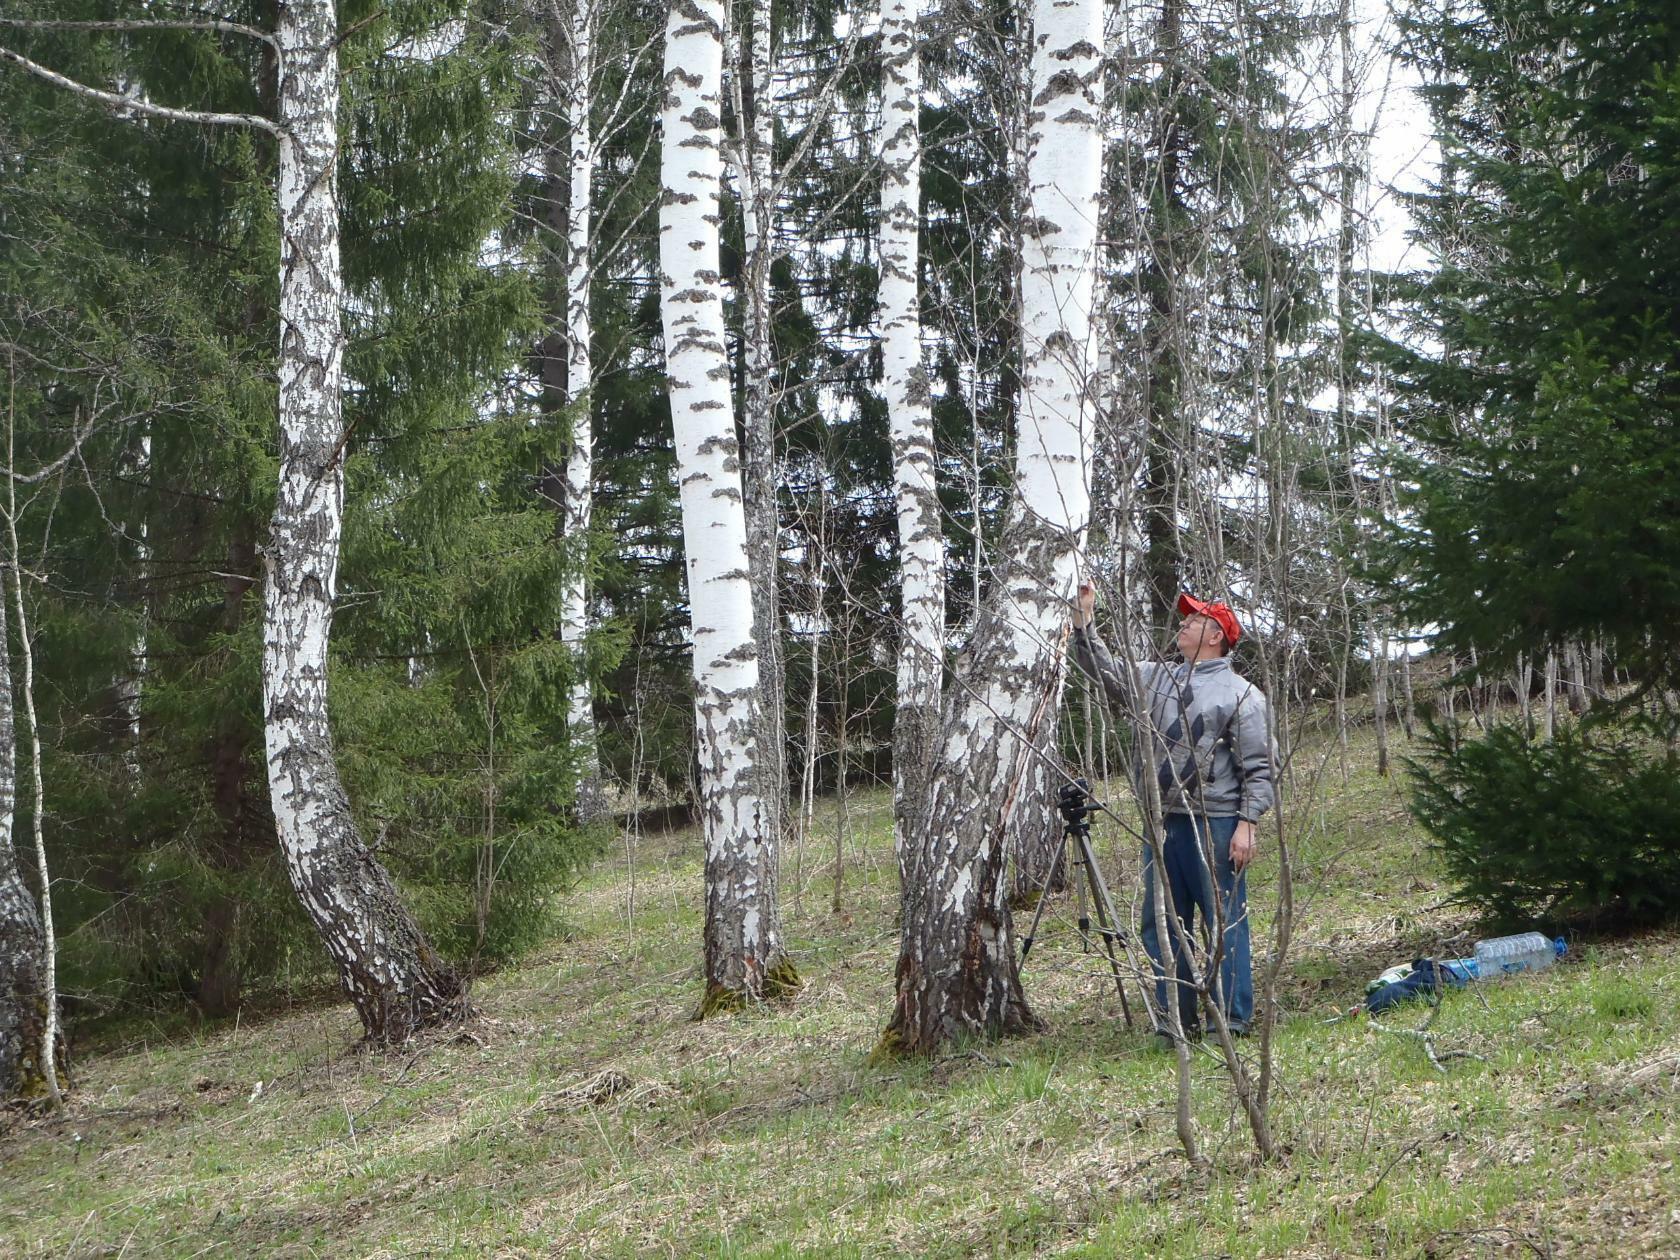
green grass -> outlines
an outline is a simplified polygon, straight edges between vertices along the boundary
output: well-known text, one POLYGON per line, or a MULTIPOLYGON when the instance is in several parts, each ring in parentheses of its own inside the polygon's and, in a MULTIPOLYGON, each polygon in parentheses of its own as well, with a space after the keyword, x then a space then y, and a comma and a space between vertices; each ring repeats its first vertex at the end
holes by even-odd
MULTIPOLYGON (((832 912, 833 832, 783 861, 786 931, 807 984, 791 1005, 697 1023, 700 868, 697 836, 651 837, 606 859, 563 908, 568 933, 525 964, 479 983, 480 1021, 389 1054, 359 1054, 349 1008, 319 1002, 228 1027, 160 1034, 85 1058, 64 1116, 12 1114, 0 1142, 0 1250, 19 1255, 950 1257, 1058 1254, 1080 1256, 1679 1255, 1680 941, 1671 933, 1580 945, 1553 971, 1450 996, 1432 1026, 1438 1050, 1471 1052, 1438 1073, 1418 1043, 1343 1017, 1372 973, 1416 953, 1463 953, 1475 933, 1405 815, 1401 785, 1363 770, 1370 750, 1357 741, 1346 787, 1333 750, 1297 773, 1322 769, 1315 796, 1297 788, 1288 818, 1299 902, 1297 938, 1284 976, 1274 1125, 1285 1156, 1260 1166, 1216 1060, 1197 1056, 1193 1099, 1208 1168, 1191 1168, 1179 1153, 1173 1125, 1173 1059, 1121 1023, 1106 964, 1078 949, 1067 903, 1054 902, 1024 982, 1049 1031, 1031 1039, 965 1046, 938 1060, 872 1067, 867 1060, 890 1006, 896 896, 887 801, 878 793, 851 800, 840 913, 832 912)), ((1251 884, 1259 956, 1275 902, 1276 847, 1273 837, 1251 884)), ((1112 888, 1130 898, 1138 861, 1130 843, 1098 828, 1112 888)), ((1421 1024, 1417 1011, 1395 1014, 1395 1027, 1421 1024)))

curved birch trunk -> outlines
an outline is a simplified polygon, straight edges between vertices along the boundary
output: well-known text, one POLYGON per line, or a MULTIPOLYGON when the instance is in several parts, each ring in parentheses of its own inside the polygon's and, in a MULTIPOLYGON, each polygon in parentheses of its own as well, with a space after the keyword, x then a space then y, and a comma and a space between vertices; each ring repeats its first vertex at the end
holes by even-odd
POLYGON ((48 957, 43 923, 34 900, 22 878, 14 847, 17 735, 13 700, 4 584, 0 582, 0 1101, 41 1096, 52 1091, 42 1052, 49 1033, 48 1009, 53 999, 48 982, 48 957))
POLYGON ((1004 578, 979 618, 968 661, 947 709, 927 806, 916 812, 903 903, 896 1004, 880 1050, 925 1054, 962 1035, 1000 1036, 1038 1026, 1021 990, 1004 874, 1015 807, 1023 790, 1030 748, 1051 712, 1080 542, 1089 517, 1088 387, 1101 148, 1099 127, 1101 8, 1094 0, 1037 0, 1029 119, 1029 213, 1023 229, 1024 380, 1017 446, 1016 500, 1006 537, 1004 578))
POLYGON ((263 686, 268 775, 277 828, 292 883, 321 936, 371 1040, 401 1040, 416 1029, 460 1013, 464 987, 429 947, 392 882, 358 835, 334 762, 327 708, 328 647, 343 513, 342 363, 344 346, 336 189, 338 86, 336 12, 332 0, 289 0, 279 6, 277 34, 282 64, 278 195, 281 236, 280 474, 270 542, 265 555, 263 686))
POLYGON ((944 641, 944 553, 928 380, 922 356, 919 292, 920 157, 919 115, 921 92, 916 8, 911 0, 883 0, 880 19, 884 84, 879 303, 883 364, 883 389, 888 409, 896 501, 902 590, 893 751, 895 843, 903 876, 910 816, 927 795, 927 778, 938 733, 944 641))
POLYGON ((696 690, 697 755, 706 850, 705 990, 699 1014, 772 995, 796 981, 781 942, 777 894, 777 838, 761 792, 759 765, 766 752, 738 446, 734 426, 719 269, 721 91, 723 58, 723 0, 671 0, 665 43, 660 225, 661 307, 682 514, 696 690))
MULTIPOLYGON (((589 120, 594 70, 593 47, 594 5, 591 0, 574 0, 563 39, 569 51, 570 73, 568 109, 570 121, 565 282, 566 399, 571 417, 571 438, 565 470, 566 531, 581 543, 588 538, 592 512, 592 436, 590 402, 592 375, 590 326, 591 194, 595 157, 589 120)), ((587 629, 585 567, 580 561, 569 573, 562 592, 561 639, 570 651, 578 673, 568 694, 568 731, 580 763, 576 810, 579 821, 586 824, 599 820, 606 813, 593 714, 591 686, 584 669, 584 651, 587 629)))

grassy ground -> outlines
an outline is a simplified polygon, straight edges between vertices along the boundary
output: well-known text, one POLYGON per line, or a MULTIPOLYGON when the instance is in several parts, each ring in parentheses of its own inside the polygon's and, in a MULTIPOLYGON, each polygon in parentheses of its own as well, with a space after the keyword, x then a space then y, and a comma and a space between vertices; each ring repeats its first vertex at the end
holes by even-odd
MULTIPOLYGON (((1453 906, 1405 813, 1400 786, 1362 769, 1370 751, 1356 740, 1346 787, 1332 748, 1316 793, 1298 788, 1292 813, 1301 921, 1285 980, 1275 1124, 1287 1156, 1258 1166, 1216 1060, 1197 1059, 1195 1109, 1211 1168, 1193 1171, 1179 1155, 1172 1122, 1173 1059, 1121 1023, 1108 977, 1078 946, 1063 904, 1041 936, 1025 983, 1050 1033, 882 1069, 866 1062, 890 1005, 895 884, 885 797, 852 796, 839 910, 833 909, 834 814, 806 852, 785 862, 788 934, 807 984, 792 1006, 695 1024, 700 874, 697 836, 647 837, 605 860, 564 909, 568 932, 537 959, 479 985, 480 1021, 388 1055, 357 1053, 349 1008, 319 1004, 249 1022, 124 1046, 79 1064, 78 1089, 65 1116, 0 1118, 0 1251, 17 1255, 525 1256, 1407 1255, 1680 1255, 1680 936, 1579 944, 1552 972, 1451 995, 1433 1023, 1440 1050, 1472 1052, 1437 1072, 1415 1040, 1335 1016, 1356 1003, 1370 974, 1419 953, 1466 953, 1473 925, 1453 906)), ((1136 880, 1131 846, 1098 831, 1117 890, 1136 880)), ((1250 890, 1258 914, 1270 909, 1277 862, 1271 847, 1250 890)), ((1422 1010, 1391 1021, 1417 1027, 1422 1010)))

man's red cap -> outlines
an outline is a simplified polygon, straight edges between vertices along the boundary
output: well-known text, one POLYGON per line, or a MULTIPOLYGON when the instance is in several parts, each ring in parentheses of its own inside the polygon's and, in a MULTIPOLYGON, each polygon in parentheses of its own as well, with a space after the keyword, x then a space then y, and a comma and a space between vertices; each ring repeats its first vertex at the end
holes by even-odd
POLYGON ((1233 611, 1224 603, 1199 600, 1187 593, 1180 593, 1177 603, 1177 610, 1180 615, 1204 615, 1214 620, 1221 630, 1227 646, 1235 646, 1242 634, 1242 629, 1233 611))

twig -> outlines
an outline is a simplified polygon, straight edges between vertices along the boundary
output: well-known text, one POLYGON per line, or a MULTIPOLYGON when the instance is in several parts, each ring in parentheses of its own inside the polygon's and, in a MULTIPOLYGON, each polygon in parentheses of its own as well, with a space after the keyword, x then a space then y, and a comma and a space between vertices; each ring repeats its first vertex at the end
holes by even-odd
POLYGON ((1414 1140, 1395 1155, 1383 1169, 1375 1181, 1363 1192, 1355 1202, 1360 1204, 1375 1191, 1399 1162, 1420 1149, 1425 1139, 1419 1138, 1414 1140))

